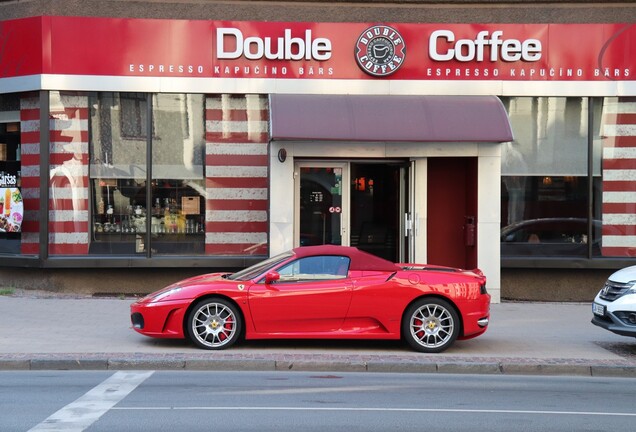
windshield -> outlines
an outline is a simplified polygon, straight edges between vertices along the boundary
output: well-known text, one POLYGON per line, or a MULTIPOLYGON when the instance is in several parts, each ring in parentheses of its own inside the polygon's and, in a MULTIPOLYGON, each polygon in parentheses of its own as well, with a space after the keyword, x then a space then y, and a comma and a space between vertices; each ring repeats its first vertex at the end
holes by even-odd
POLYGON ((275 256, 254 265, 243 270, 233 274, 227 277, 227 279, 232 280, 240 280, 244 281, 251 280, 263 273, 268 269, 275 266, 293 256, 295 255, 290 251, 275 256))

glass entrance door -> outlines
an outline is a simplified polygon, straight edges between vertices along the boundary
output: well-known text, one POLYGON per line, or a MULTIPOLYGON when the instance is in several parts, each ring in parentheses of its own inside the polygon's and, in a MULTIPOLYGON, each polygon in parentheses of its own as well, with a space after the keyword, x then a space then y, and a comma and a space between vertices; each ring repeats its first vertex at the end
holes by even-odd
POLYGON ((364 161, 340 163, 326 162, 297 162, 295 167, 296 199, 295 245, 305 246, 327 244, 354 246, 373 254, 394 262, 407 262, 409 257, 409 238, 414 230, 408 226, 410 220, 405 216, 410 206, 407 194, 409 166, 401 161, 364 161))
POLYGON ((405 194, 406 183, 403 179, 405 172, 404 164, 400 162, 351 162, 350 167, 351 176, 350 223, 350 245, 393 262, 403 261, 405 254, 405 245, 403 237, 405 220, 403 216, 406 207, 405 194))
POLYGON ((343 185, 348 185, 348 165, 344 163, 305 163, 296 163, 296 205, 295 244, 302 246, 329 244, 348 246, 349 242, 348 229, 348 210, 349 190, 343 185))

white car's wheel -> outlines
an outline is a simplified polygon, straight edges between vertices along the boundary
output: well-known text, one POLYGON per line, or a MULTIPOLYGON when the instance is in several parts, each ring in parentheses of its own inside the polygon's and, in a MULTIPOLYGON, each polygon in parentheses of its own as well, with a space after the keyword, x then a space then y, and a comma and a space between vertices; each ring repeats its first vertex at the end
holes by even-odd
POLYGON ((235 305, 226 300, 217 298, 205 299, 197 303, 188 315, 186 328, 188 337, 198 346, 205 349, 215 350, 227 348, 236 342, 242 330, 242 321, 241 316, 235 305))
POLYGON ((402 333, 408 344, 414 349, 421 352, 430 353, 439 353, 451 346, 458 336, 460 328, 460 324, 459 317, 454 307, 450 305, 447 301, 437 298, 424 298, 411 305, 404 315, 402 326, 402 333))

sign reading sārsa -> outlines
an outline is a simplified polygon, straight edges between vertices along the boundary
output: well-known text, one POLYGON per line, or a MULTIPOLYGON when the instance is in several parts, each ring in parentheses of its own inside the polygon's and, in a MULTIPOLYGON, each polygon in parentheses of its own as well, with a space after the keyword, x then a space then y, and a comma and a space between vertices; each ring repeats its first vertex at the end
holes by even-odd
POLYGON ((0 22, 0 78, 38 74, 93 75, 104 76, 265 78, 304 79, 473 80, 548 81, 632 81, 636 72, 636 26, 632 24, 418 24, 320 23, 158 20, 73 17, 36 17, 0 22))

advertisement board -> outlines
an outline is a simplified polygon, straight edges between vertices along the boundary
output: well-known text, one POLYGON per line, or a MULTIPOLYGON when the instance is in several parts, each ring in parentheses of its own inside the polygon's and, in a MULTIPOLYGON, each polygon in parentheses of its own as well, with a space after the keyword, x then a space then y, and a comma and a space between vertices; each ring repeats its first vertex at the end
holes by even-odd
POLYGON ((7 233, 20 233, 24 214, 23 203, 21 192, 17 185, 18 184, 5 184, 2 180, 7 178, 15 178, 1 172, 0 173, 0 234, 7 233))
POLYGON ((1 22, 0 38, 4 41, 1 56, 0 78, 37 74, 124 77, 169 77, 192 78, 369 80, 524 81, 631 81, 636 72, 636 27, 632 24, 514 24, 340 23, 165 20, 75 17, 37 17, 1 22))

